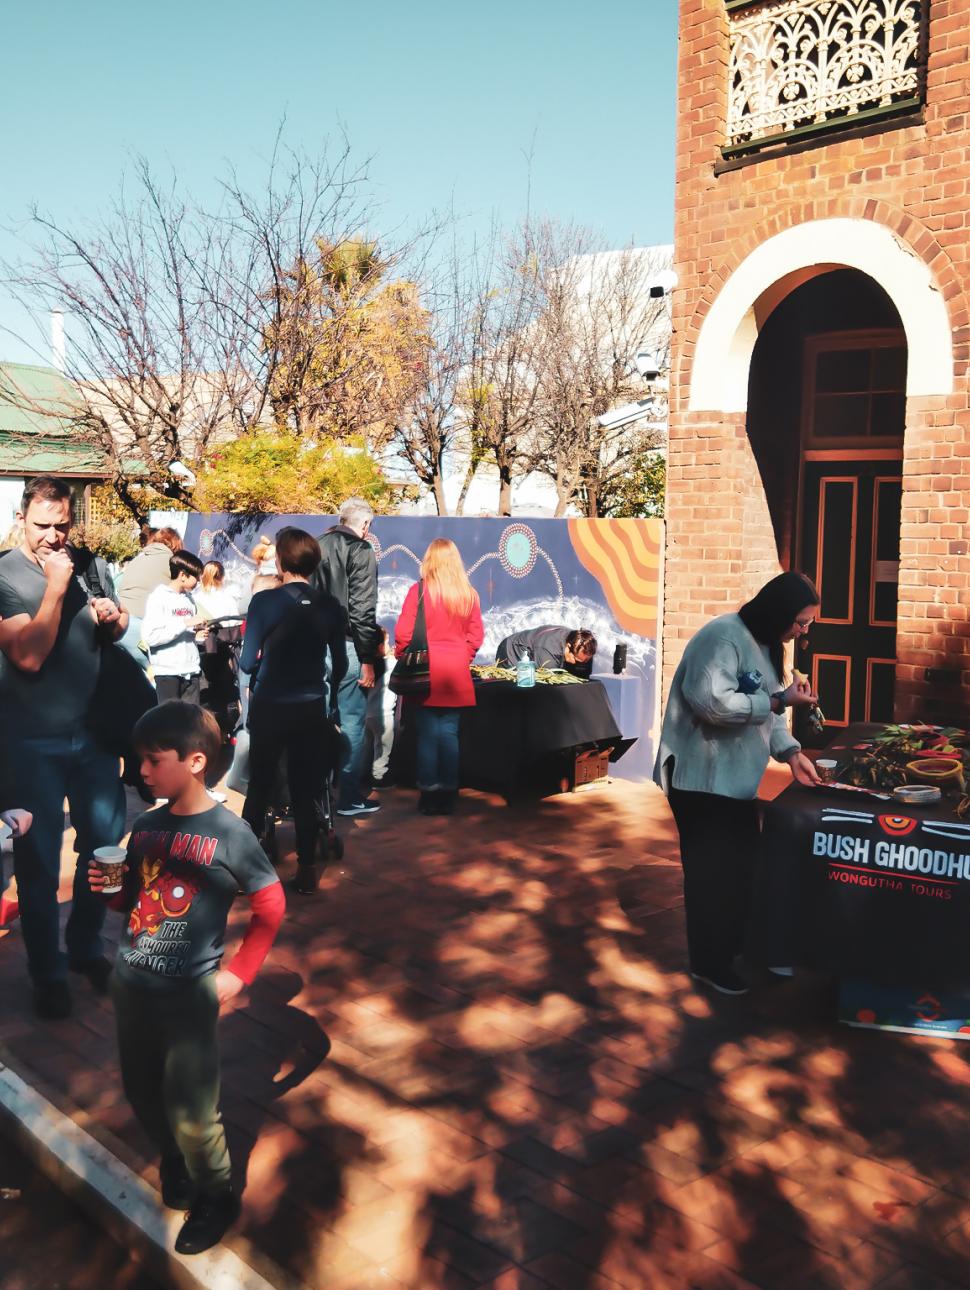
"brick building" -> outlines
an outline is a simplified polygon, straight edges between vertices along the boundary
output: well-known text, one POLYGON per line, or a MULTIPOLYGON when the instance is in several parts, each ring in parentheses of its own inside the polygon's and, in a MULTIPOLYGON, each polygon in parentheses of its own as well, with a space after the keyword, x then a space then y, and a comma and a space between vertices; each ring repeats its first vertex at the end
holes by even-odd
POLYGON ((667 683, 687 639, 707 617, 731 610, 780 568, 800 568, 820 583, 822 609, 801 666, 815 677, 831 726, 855 719, 970 714, 970 418, 967 371, 970 354, 970 1, 952 0, 681 0, 675 242, 676 272, 668 487, 664 662, 667 683))

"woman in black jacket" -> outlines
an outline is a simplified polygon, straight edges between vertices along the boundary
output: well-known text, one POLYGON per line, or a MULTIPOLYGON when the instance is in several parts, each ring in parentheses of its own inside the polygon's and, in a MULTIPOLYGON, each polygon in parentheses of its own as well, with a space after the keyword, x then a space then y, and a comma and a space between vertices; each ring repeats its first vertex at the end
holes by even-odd
POLYGON ((308 579, 320 563, 320 546, 310 534, 295 528, 284 528, 276 537, 276 558, 282 582, 281 587, 257 593, 250 603, 240 668, 255 675, 252 681, 248 723, 250 735, 250 778, 243 816, 259 837, 264 833, 266 817, 282 753, 286 752, 288 781, 295 826, 298 864, 297 891, 309 895, 317 889, 316 848, 319 826, 316 803, 335 760, 335 733, 329 719, 327 695, 327 657, 330 653, 330 712, 334 711, 338 687, 347 667, 343 612, 333 597, 309 587, 308 579))

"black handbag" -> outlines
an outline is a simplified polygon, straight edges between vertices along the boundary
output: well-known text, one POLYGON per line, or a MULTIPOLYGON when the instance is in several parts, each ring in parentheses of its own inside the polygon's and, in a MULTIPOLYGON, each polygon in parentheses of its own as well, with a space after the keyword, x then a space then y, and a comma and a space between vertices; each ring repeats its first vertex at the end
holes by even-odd
POLYGON ((414 699, 428 698, 430 691, 430 663, 424 605, 423 579, 418 585, 418 607, 411 641, 391 672, 388 684, 391 691, 403 697, 414 699))
MULTIPOLYGON (((107 751, 127 760, 133 756, 131 741, 132 730, 141 716, 157 705, 157 694, 142 667, 124 648, 112 641, 101 641, 99 675, 88 710, 87 726, 107 751)), ((74 553, 75 566, 79 579, 92 597, 113 598, 103 584, 93 554, 82 550, 74 553)))

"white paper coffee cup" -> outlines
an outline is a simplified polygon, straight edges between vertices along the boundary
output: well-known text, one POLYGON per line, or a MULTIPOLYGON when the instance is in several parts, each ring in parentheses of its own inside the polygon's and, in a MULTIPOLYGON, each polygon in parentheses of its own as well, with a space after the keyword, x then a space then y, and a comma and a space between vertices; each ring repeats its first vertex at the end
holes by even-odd
POLYGON ((118 846, 106 846, 93 850, 93 860, 104 876, 105 882, 102 890, 103 894, 115 894, 121 891, 123 883, 126 848, 118 846))
POLYGON ((815 763, 817 772, 822 782, 830 783, 835 781, 838 768, 838 762, 831 759, 817 759, 815 763))

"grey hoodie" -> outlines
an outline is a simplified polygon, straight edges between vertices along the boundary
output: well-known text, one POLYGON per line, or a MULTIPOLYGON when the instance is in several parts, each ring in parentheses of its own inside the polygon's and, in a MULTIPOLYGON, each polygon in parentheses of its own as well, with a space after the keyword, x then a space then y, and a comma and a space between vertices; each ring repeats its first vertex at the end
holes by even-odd
POLYGON ((783 688, 766 650, 756 641, 737 614, 726 614, 710 621, 691 638, 674 676, 665 711, 654 779, 667 793, 671 787, 741 799, 754 799, 770 756, 785 761, 800 749, 783 716, 771 712, 770 696, 783 688), (741 692, 743 673, 761 672, 762 681, 753 693, 741 692))

